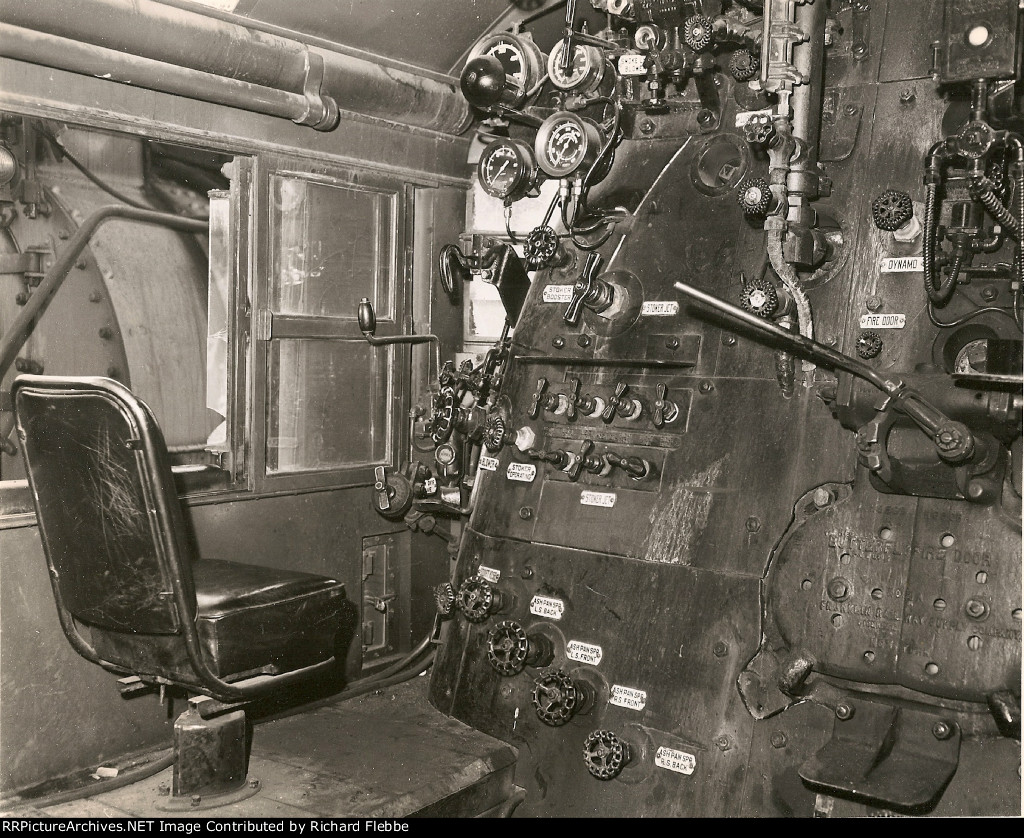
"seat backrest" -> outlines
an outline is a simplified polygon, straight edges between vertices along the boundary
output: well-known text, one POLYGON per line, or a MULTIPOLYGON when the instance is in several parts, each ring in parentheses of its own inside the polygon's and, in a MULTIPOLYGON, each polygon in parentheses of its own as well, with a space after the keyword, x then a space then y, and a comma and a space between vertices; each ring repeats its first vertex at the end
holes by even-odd
POLYGON ((195 593, 191 570, 192 557, 162 433, 149 408, 120 383, 102 378, 31 376, 18 376, 12 392, 19 436, 57 605, 79 621, 102 628, 149 634, 179 633, 183 622, 195 619, 195 593))

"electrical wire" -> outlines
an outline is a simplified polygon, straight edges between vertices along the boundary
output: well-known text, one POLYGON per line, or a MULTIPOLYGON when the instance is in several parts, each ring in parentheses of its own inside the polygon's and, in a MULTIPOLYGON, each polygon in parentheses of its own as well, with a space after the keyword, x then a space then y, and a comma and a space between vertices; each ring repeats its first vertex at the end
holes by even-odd
POLYGON ((929 300, 927 307, 928 316, 933 325, 942 328, 949 328, 961 325, 982 314, 989 313, 999 314, 1013 318, 1015 316, 1005 309, 991 306, 977 309, 960 318, 948 322, 939 320, 935 315, 934 304, 929 300))

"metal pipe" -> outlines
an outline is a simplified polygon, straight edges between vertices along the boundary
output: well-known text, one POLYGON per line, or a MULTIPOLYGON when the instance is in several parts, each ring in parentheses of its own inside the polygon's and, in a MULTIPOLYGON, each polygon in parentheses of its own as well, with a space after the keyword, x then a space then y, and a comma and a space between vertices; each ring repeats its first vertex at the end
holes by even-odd
POLYGON ((126 84, 265 114, 297 120, 302 118, 309 106, 304 96, 234 79, 226 78, 58 36, 0 23, 0 56, 43 65, 126 84))
POLYGON ((4 23, 218 76, 302 96, 312 106, 328 98, 351 112, 456 135, 466 129, 471 119, 470 109, 453 84, 379 65, 372 61, 326 49, 311 48, 295 40, 263 32, 196 12, 165 6, 151 0, 3 0, 4 23))

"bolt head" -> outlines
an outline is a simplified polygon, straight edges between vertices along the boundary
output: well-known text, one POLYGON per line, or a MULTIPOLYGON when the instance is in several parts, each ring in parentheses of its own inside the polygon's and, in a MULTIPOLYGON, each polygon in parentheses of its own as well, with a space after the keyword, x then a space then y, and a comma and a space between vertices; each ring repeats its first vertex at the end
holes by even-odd
POLYGON ((932 728, 932 732, 936 739, 943 740, 947 739, 952 735, 953 731, 951 725, 943 721, 939 721, 934 724, 932 728))
POLYGON ((737 341, 736 336, 729 334, 722 336, 722 341, 724 345, 728 346, 732 346, 736 345, 737 341))
POLYGON ((854 716, 854 706, 846 702, 841 702, 836 706, 835 713, 836 717, 840 720, 848 720, 854 716))
POLYGON ((727 643, 723 641, 718 641, 713 648, 713 654, 718 658, 725 657, 728 653, 729 647, 727 643))
POLYGON ((533 514, 533 508, 526 506, 520 508, 519 513, 519 517, 524 520, 528 520, 532 518, 533 514))
POLYGON ((559 349, 565 347, 565 342, 564 338, 560 336, 557 336, 552 339, 552 346, 559 349))
POLYGON ((837 577, 829 581, 827 586, 827 590, 829 597, 836 601, 841 601, 847 599, 850 594, 850 584, 845 578, 837 577))
POLYGON ((865 303, 866 308, 870 311, 875 312, 879 311, 882 307, 883 303, 881 298, 877 295, 873 295, 868 297, 865 303))
POLYGON ((745 525, 746 531, 753 533, 758 532, 761 527, 761 523, 758 517, 753 516, 746 518, 745 525))
POLYGON ((655 124, 649 119, 642 119, 639 125, 639 130, 644 134, 650 134, 654 132, 655 128, 655 124))
POLYGON ((700 382, 698 388, 700 392, 706 394, 710 392, 714 389, 713 382, 706 380, 700 382))
POLYGON ((831 495, 829 491, 823 487, 819 487, 814 491, 813 498, 814 505, 819 509, 829 505, 831 502, 831 495))
POLYGON ((773 748, 778 749, 786 747, 788 740, 784 732, 780 731, 774 731, 770 737, 770 743, 773 748))

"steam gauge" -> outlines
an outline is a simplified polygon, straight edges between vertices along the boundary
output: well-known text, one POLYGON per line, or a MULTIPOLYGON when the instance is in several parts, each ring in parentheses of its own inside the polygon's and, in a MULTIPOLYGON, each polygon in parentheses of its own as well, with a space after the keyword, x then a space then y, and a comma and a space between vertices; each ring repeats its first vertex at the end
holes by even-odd
POLYGON ((566 177, 585 167, 589 168, 597 158, 603 142, 601 131, 596 124, 571 112, 561 110, 547 118, 538 131, 535 141, 535 150, 539 166, 544 173, 554 178, 566 177))
POLYGON ((584 93, 595 90, 603 78, 605 66, 601 51, 596 47, 583 44, 574 44, 572 61, 567 71, 563 66, 563 52, 565 48, 565 40, 557 42, 549 55, 547 67, 549 78, 552 84, 562 90, 581 88, 584 93))
POLYGON ((487 194, 510 203, 523 197, 535 189, 540 173, 532 150, 522 142, 506 139, 498 139, 487 145, 479 157, 478 174, 480 184, 487 194))
POLYGON ((517 107, 521 105, 527 91, 539 81, 543 73, 544 57, 540 49, 529 36, 506 33, 500 33, 487 36, 476 43, 469 53, 467 62, 482 56, 493 57, 500 62, 508 80, 520 89, 520 100, 513 105, 517 107))

